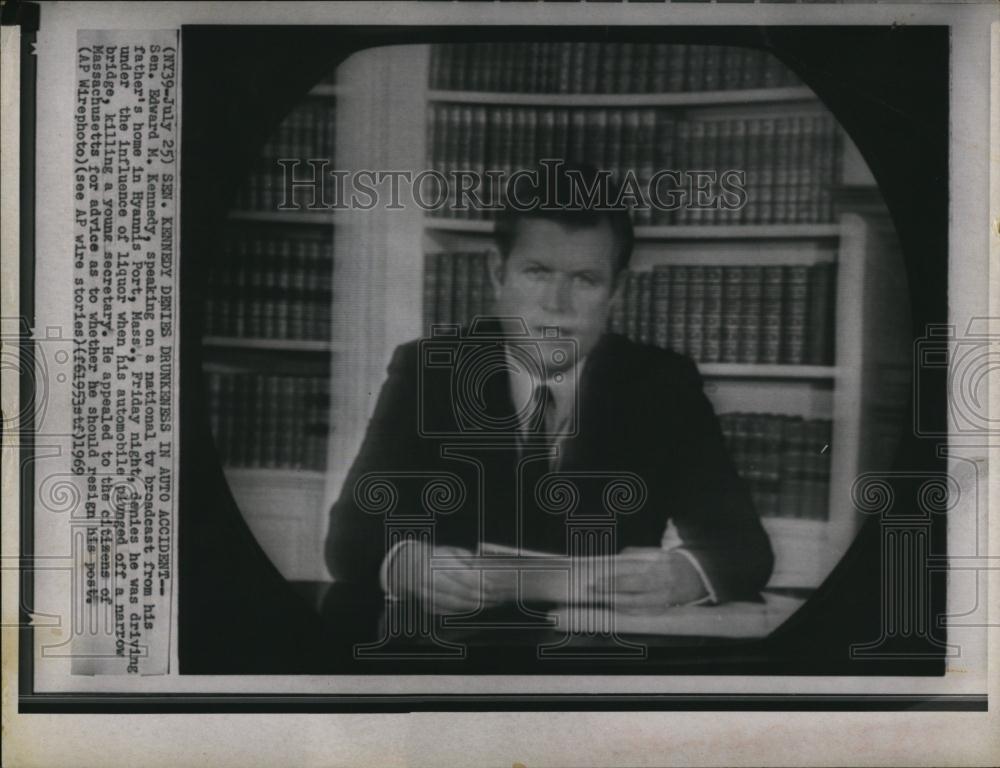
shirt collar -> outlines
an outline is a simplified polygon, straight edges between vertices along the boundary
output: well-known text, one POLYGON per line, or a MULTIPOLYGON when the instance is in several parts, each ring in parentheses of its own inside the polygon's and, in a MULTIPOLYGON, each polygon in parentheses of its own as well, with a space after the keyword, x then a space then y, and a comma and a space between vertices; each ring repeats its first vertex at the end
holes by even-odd
MULTIPOLYGON (((566 424, 574 412, 578 392, 578 383, 586 362, 586 355, 578 360, 574 366, 558 375, 550 377, 544 381, 551 391, 557 424, 566 424)), ((530 402, 534 389, 541 381, 529 370, 512 358, 508 349, 506 354, 508 365, 511 397, 514 404, 518 406, 530 402)))

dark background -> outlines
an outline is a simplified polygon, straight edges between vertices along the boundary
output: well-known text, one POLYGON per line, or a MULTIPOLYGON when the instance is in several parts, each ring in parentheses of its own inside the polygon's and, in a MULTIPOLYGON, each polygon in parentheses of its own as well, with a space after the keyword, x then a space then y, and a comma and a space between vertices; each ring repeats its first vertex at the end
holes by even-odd
MULTIPOLYGON (((876 178, 898 232, 910 287, 913 339, 923 337, 927 323, 947 323, 948 119, 948 27, 545 28, 533 27, 450 28, 434 27, 254 27, 184 27, 182 37, 183 65, 181 291, 183 308, 181 359, 179 616, 180 672, 189 674, 314 673, 348 671, 337 662, 337 627, 326 626, 309 599, 286 582, 259 548, 233 501, 217 459, 202 398, 201 315, 204 280, 236 188, 270 132, 314 84, 354 51, 385 44, 513 40, 616 40, 741 45, 768 49, 810 85, 856 142, 876 178)), ((908 648, 921 656, 888 661, 851 660, 849 646, 878 640, 881 634, 879 521, 871 520, 827 582, 794 619, 766 640, 653 649, 646 663, 568 665, 540 664, 511 650, 438 667, 371 663, 354 673, 560 673, 941 675, 945 664, 933 645, 917 637, 908 648)), ((931 473, 945 470, 935 450, 945 439, 916 438, 908 422, 902 433, 895 469, 931 473)), ((945 372, 921 371, 920 423, 941 434, 946 430, 945 372)), ((944 516, 937 515, 932 532, 932 551, 946 551, 944 516)), ((945 612, 943 578, 932 590, 932 618, 945 612)), ((913 494, 900 492, 900 504, 913 503, 913 494)), ((906 644, 896 643, 892 650, 905 654, 906 644)))

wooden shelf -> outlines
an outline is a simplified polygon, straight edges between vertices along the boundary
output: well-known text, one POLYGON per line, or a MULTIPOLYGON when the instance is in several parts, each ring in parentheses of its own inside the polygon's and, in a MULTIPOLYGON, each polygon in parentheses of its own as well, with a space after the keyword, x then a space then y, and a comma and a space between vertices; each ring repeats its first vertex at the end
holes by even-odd
POLYGON ((602 94, 524 93, 465 91, 428 90, 428 100, 441 102, 501 105, 532 105, 552 107, 643 107, 666 106, 702 106, 732 104, 762 104, 788 102, 817 102, 817 97, 809 87, 783 87, 775 88, 717 91, 617 94, 602 94))
POLYGON ((836 374, 836 368, 832 366, 780 364, 706 363, 698 363, 698 369, 705 378, 787 379, 822 380, 833 380, 836 374))
MULTIPOLYGON (((734 239, 760 240, 779 239, 836 239, 840 235, 838 224, 738 224, 637 226, 634 231, 636 240, 711 240, 734 239)), ((486 235, 494 234, 496 227, 495 222, 490 220, 474 220, 425 217, 425 224, 428 229, 486 235)))
POLYGON ((207 336, 202 339, 203 346, 218 348, 265 350, 292 352, 321 353, 328 353, 336 351, 336 345, 332 342, 320 340, 288 339, 253 338, 207 336))
POLYGON ((689 240, 745 239, 831 239, 839 237, 839 225, 832 224, 739 224, 693 225, 641 226, 635 228, 635 236, 637 240, 689 240))
POLYGON ((268 486, 290 484, 297 486, 321 486, 325 481, 325 473, 318 470, 286 468, 229 466, 224 466, 223 470, 228 482, 242 486, 268 486))
POLYGON ((267 211, 245 210, 231 210, 228 215, 229 220, 236 221, 250 221, 266 223, 278 223, 332 226, 335 222, 335 211, 267 211))

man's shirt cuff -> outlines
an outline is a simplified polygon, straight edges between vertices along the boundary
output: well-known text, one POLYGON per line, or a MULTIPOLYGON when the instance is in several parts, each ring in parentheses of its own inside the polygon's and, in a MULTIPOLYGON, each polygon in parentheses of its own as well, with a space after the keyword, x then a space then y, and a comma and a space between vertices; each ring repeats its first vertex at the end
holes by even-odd
POLYGON ((398 542, 390 548, 382 562, 379 574, 379 583, 388 600, 399 600, 398 596, 390 591, 388 583, 388 573, 391 562, 396 556, 401 548, 414 543, 412 540, 404 540, 398 542))
POLYGON ((691 605, 714 604, 718 603, 717 595, 705 571, 695 555, 682 547, 673 547, 666 551, 679 554, 685 557, 697 572, 708 595, 685 604, 686 605, 691 605))

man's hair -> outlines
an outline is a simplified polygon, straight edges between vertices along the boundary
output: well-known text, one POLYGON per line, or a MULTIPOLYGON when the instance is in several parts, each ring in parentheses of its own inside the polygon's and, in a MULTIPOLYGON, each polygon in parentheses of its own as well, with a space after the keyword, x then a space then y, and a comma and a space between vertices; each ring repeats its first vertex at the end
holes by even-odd
POLYGON ((599 170, 587 164, 544 159, 538 167, 515 178, 513 184, 508 184, 502 212, 498 216, 496 234, 501 258, 506 262, 515 239, 519 222, 530 219, 541 219, 555 222, 569 229, 585 229, 599 227, 604 221, 610 225, 615 241, 615 250, 612 267, 614 275, 627 268, 633 247, 634 233, 627 207, 621 203, 621 188, 609 172, 599 170))

